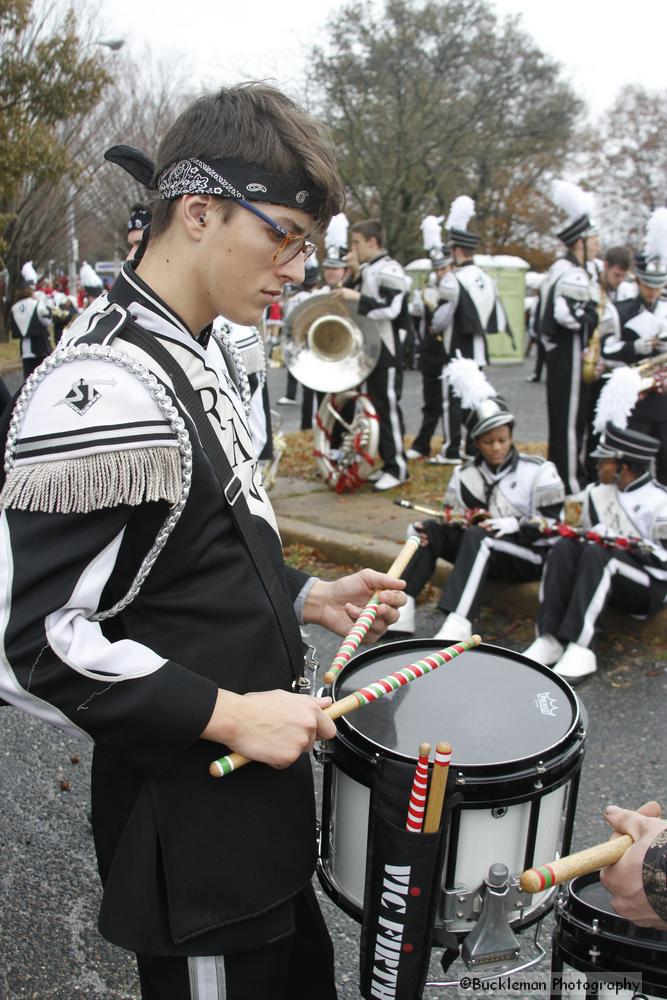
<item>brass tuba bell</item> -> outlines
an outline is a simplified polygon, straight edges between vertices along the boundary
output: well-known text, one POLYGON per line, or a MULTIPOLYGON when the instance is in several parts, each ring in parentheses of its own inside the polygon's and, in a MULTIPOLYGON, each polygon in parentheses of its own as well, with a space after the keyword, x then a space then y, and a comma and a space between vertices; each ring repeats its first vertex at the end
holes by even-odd
POLYGON ((289 317, 283 340, 283 352, 286 366, 296 379, 309 388, 326 393, 342 392, 360 385, 374 369, 380 356, 381 344, 377 323, 357 314, 344 300, 336 300, 329 294, 315 294, 296 307, 289 317))

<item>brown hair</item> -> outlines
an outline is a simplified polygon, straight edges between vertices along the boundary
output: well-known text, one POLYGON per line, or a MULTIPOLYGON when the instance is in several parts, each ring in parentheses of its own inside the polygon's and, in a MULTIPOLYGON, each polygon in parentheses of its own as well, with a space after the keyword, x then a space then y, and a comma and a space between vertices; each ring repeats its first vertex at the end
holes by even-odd
POLYGON ((370 219, 354 223, 351 228, 351 233, 358 233, 366 240, 374 238, 381 249, 384 245, 384 235, 382 225, 379 220, 370 219))
MULTIPOLYGON (((249 82, 205 95, 197 100, 179 116, 162 141, 158 149, 155 178, 176 161, 192 157, 211 159, 232 157, 256 163, 271 171, 281 172, 302 171, 318 193, 314 214, 317 229, 325 229, 331 217, 343 209, 345 197, 337 167, 333 143, 326 127, 275 87, 259 82, 249 82)), ((152 207, 153 215, 151 229, 153 237, 158 236, 168 228, 173 201, 157 200, 152 207)), ((232 205, 225 199, 225 209, 232 205)))
POLYGON ((630 269, 631 263, 631 256, 629 251, 626 247, 620 246, 614 246, 609 249, 605 255, 604 260, 608 267, 618 267, 626 271, 630 269))

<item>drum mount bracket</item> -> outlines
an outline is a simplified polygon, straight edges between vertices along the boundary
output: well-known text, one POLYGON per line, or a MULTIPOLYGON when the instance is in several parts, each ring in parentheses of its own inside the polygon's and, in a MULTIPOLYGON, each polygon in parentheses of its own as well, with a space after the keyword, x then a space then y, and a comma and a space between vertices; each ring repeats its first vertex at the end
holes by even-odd
POLYGON ((464 939, 461 954, 466 966, 470 969, 491 963, 502 963, 516 959, 520 952, 520 944, 510 926, 510 907, 511 899, 509 870, 504 864, 495 863, 490 866, 488 875, 485 880, 485 891, 480 915, 475 927, 464 939))
MULTIPOLYGON (((445 928, 448 929, 464 920, 471 921, 477 920, 483 908, 485 896, 483 887, 470 890, 461 887, 456 889, 448 889, 443 892, 443 915, 445 928)), ((529 904, 530 896, 520 889, 518 877, 509 880, 504 904, 508 914, 508 920, 517 919, 521 916, 522 912, 529 904)))

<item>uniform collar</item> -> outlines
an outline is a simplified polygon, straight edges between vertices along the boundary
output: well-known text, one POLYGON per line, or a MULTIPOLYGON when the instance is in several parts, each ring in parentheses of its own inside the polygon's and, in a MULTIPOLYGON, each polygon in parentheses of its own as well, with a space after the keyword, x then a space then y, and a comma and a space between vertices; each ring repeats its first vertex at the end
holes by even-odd
POLYGON ((187 342, 191 343, 193 339, 206 349, 211 332, 211 324, 207 327, 195 338, 183 319, 156 293, 148 286, 136 272, 136 261, 126 261, 123 266, 108 296, 109 302, 114 302, 129 310, 134 303, 155 314, 187 338, 187 342))
POLYGON ((390 257, 389 251, 384 250, 366 263, 370 266, 383 259, 390 257))
POLYGON ((625 487, 625 488, 622 492, 625 494, 632 492, 642 487, 651 481, 651 475, 649 470, 639 476, 625 487))
POLYGON ((519 460, 519 454, 513 444, 504 462, 493 471, 480 454, 475 460, 486 477, 490 477, 494 479, 499 479, 507 474, 516 470, 519 460))

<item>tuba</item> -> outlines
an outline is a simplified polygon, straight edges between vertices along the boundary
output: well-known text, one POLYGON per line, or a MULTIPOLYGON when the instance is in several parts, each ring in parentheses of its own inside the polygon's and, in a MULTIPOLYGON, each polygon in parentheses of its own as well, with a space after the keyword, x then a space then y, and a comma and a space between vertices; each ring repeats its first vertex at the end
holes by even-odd
POLYGON ((294 309, 289 318, 283 342, 283 352, 286 366, 293 376, 304 385, 316 391, 326 393, 315 420, 313 445, 316 464, 327 485, 338 492, 351 490, 361 485, 372 471, 379 445, 379 418, 368 396, 359 392, 358 388, 375 368, 381 352, 381 343, 377 323, 356 313, 346 301, 334 299, 330 294, 315 294, 294 309))

